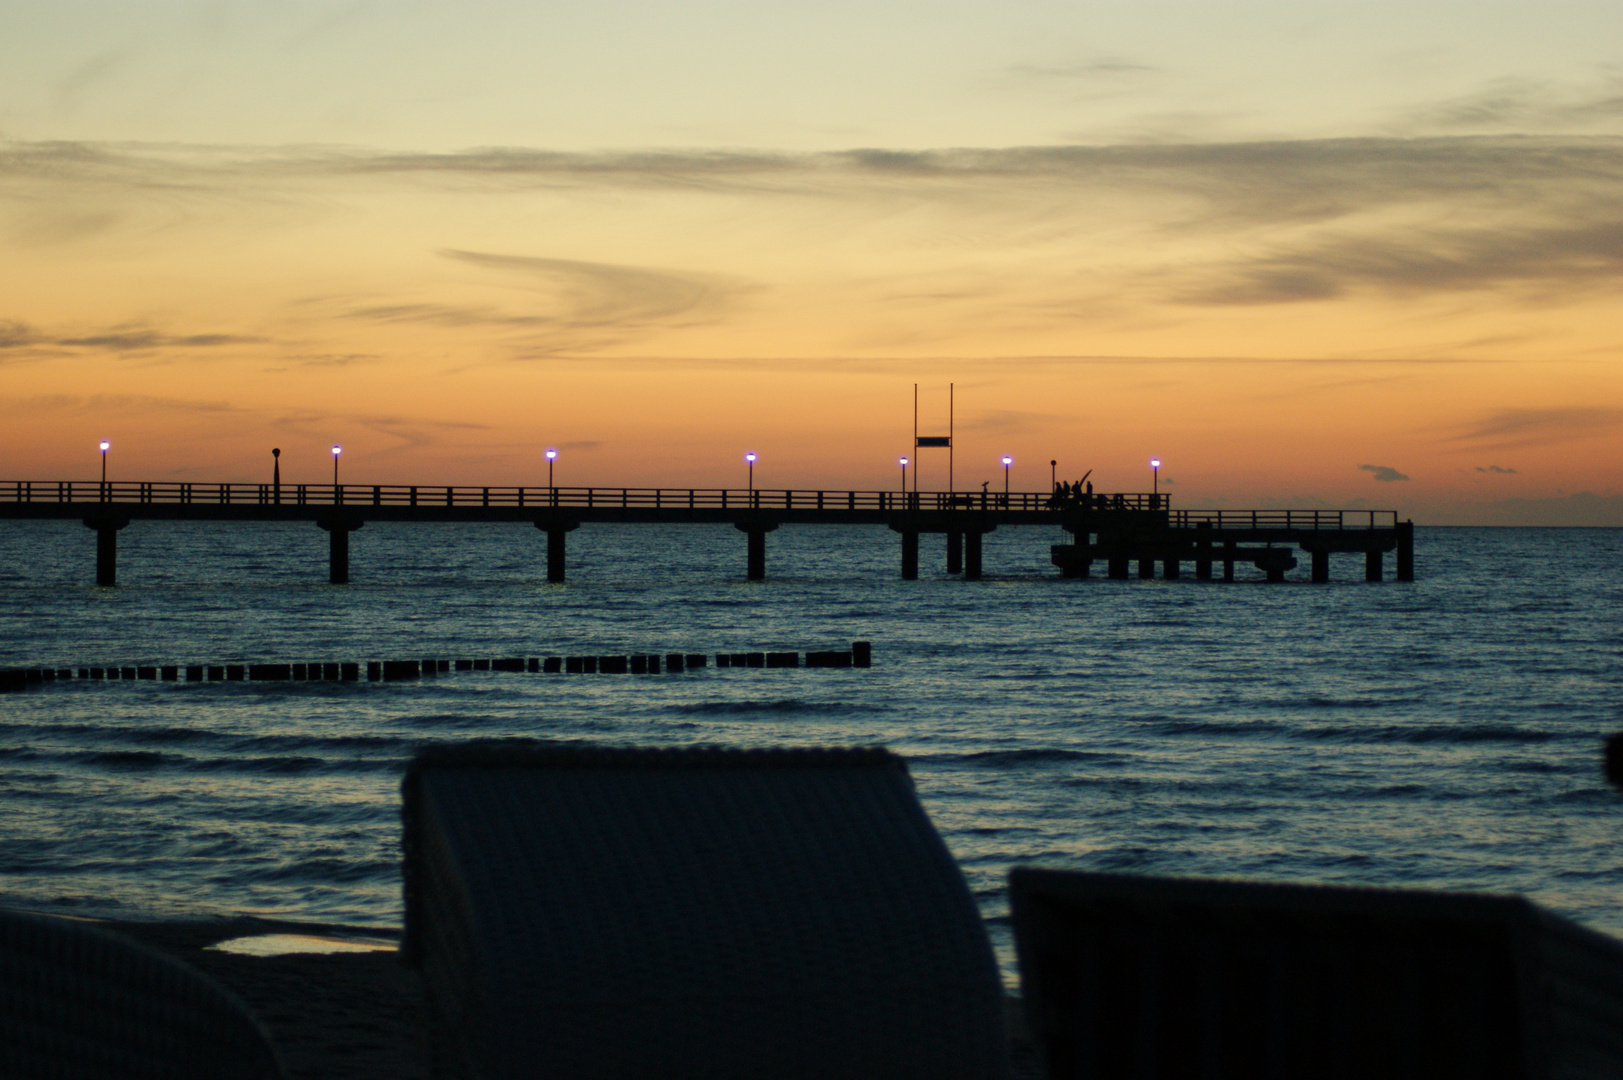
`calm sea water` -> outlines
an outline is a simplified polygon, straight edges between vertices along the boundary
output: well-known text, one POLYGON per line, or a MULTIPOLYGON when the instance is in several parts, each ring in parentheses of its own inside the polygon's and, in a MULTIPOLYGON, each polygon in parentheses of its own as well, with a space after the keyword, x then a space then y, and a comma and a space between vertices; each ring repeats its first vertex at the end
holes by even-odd
POLYGON ((0 901, 50 911, 151 918, 238 913, 383 926, 400 922, 398 777, 414 746, 443 741, 514 735, 646 745, 886 745, 906 756, 925 805, 978 895, 1007 969, 1011 959, 1003 879, 1011 864, 1523 893, 1599 929, 1623 935, 1623 801, 1598 776, 1600 740, 1623 725, 1623 530, 1418 529, 1416 583, 1364 584, 1361 556, 1337 556, 1332 585, 1288 584, 1060 580, 1046 558, 1057 529, 1003 529, 987 537, 985 582, 947 579, 939 537, 923 552, 919 582, 898 581, 898 538, 882 529, 789 526, 768 536, 768 582, 743 582, 744 536, 729 527, 584 527, 571 535, 568 586, 544 583, 545 537, 531 527, 370 524, 352 537, 352 586, 325 585, 326 536, 313 526, 136 523, 120 535, 120 588, 94 588, 94 535, 76 523, 0 522, 0 665, 54 666, 838 648, 871 639, 873 670, 714 670, 671 676, 554 676, 464 672, 412 684, 62 683, 0 698, 0 901))

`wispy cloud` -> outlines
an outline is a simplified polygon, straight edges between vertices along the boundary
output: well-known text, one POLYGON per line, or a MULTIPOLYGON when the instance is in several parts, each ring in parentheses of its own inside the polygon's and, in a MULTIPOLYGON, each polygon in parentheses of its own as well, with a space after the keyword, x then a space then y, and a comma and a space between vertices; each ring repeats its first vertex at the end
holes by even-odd
POLYGON ((1307 250, 1267 255, 1208 269, 1209 285, 1181 296, 1185 302, 1215 304, 1263 304, 1335 298, 1363 288, 1407 295, 1484 289, 1507 283, 1541 283, 1571 289, 1603 283, 1610 285, 1623 278, 1623 218, 1543 229, 1459 231, 1374 237, 1352 236, 1315 241, 1307 250))
MULTIPOLYGON (((514 332, 505 344, 511 356, 555 356, 570 352, 586 353, 657 328, 666 329, 713 324, 725 318, 738 301, 757 287, 741 280, 712 274, 543 257, 445 249, 436 254, 461 265, 501 276, 504 285, 519 284, 531 297, 526 303, 506 306, 419 301, 341 305, 336 313, 342 318, 388 323, 420 323, 454 328, 483 327, 514 332)), ((331 301, 311 300, 303 305, 313 309, 331 305, 331 301)))
POLYGON ((117 352, 138 352, 169 348, 205 348, 229 345, 262 343, 265 339, 253 336, 217 334, 173 335, 150 329, 128 329, 79 337, 61 337, 53 339, 51 343, 64 347, 96 349, 117 352))
POLYGON ((1505 409, 1489 415, 1454 437, 1454 441, 1478 442, 1490 449, 1506 449, 1567 442, 1609 434, 1623 434, 1623 409, 1597 406, 1573 406, 1569 407, 1505 409))
POLYGON ((174 333, 146 326, 120 326, 81 334, 49 333, 18 320, 0 320, 0 361, 37 359, 47 356, 84 351, 143 356, 167 350, 192 352, 231 346, 264 344, 268 339, 254 335, 212 333, 208 334, 174 333))
POLYGON ((1013 73, 1041 78, 1089 78, 1127 74, 1138 74, 1159 70, 1155 66, 1120 55, 1096 57, 1071 63, 1043 64, 1021 64, 1009 66, 1008 70, 1013 73))
POLYGON ((121 394, 74 395, 57 394, 11 399, 0 398, 0 410, 31 415, 56 414, 121 416, 164 414, 202 414, 214 416, 248 415, 252 410, 227 401, 190 399, 159 395, 121 394))
POLYGON ((706 311, 713 313, 743 292, 746 287, 714 276, 602 263, 446 249, 440 255, 471 265, 529 278, 564 302, 556 321, 575 327, 626 326, 704 317, 706 311))
POLYGON ((1470 93, 1456 96, 1413 110, 1397 123, 1400 128, 1409 129, 1455 131, 1530 131, 1553 132, 1580 126, 1589 128, 1596 120, 1623 119, 1623 78, 1614 75, 1584 84, 1557 84, 1550 81, 1510 77, 1497 79, 1470 93))
POLYGON ((1357 469, 1372 473, 1375 480, 1379 482, 1386 482, 1407 481, 1411 478, 1391 466, 1380 465, 1360 464, 1357 469))
POLYGON ((1495 465, 1491 465, 1484 467, 1476 467, 1476 472, 1504 475, 1512 475, 1517 474, 1518 470, 1514 468, 1506 468, 1495 465))
POLYGON ((110 79, 127 63, 130 57, 129 50, 116 49, 101 52, 84 61, 56 83, 55 87, 57 102, 60 108, 71 111, 77 108, 85 92, 110 79))

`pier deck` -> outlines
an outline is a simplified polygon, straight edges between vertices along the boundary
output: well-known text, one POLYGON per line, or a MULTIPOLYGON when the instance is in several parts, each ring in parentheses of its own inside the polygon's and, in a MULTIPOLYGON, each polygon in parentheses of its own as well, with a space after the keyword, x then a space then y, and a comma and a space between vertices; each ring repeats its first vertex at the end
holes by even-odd
POLYGON ((548 580, 564 581, 566 534, 584 523, 731 524, 748 536, 748 578, 765 578, 765 536, 782 525, 853 524, 884 525, 901 535, 902 577, 917 578, 919 533, 946 534, 948 571, 974 581, 981 576, 981 537, 1001 526, 1055 525, 1072 533, 1076 542, 1052 547, 1051 559, 1066 576, 1087 577, 1095 560, 1107 562, 1111 577, 1127 577, 1130 562, 1139 562, 1139 577, 1151 577, 1158 562, 1166 578, 1178 578, 1180 562, 1194 561, 1197 578, 1210 579, 1213 563, 1223 564, 1225 580, 1232 580, 1234 563, 1252 562, 1277 581, 1295 564, 1292 547, 1311 553, 1314 581, 1327 581, 1330 552, 1364 552, 1367 579, 1380 580, 1382 554, 1398 550, 1398 580, 1412 580, 1412 525, 1398 522, 1394 511, 1191 511, 1170 509, 1168 497, 1143 494, 1100 495, 1063 502, 1048 492, 948 492, 266 484, 212 484, 177 482, 0 481, 0 519, 78 519, 97 533, 97 582, 115 584, 117 532, 135 520, 308 521, 330 533, 330 581, 345 584, 349 578, 348 534, 371 521, 529 523, 548 534, 548 580))

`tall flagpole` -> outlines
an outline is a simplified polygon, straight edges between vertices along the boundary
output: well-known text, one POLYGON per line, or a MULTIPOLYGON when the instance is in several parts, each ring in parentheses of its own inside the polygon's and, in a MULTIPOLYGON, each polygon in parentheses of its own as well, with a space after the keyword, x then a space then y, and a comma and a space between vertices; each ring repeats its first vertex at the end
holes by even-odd
MULTIPOLYGON (((913 431, 915 447, 915 456, 918 443, 918 384, 915 383, 914 388, 913 431)), ((916 492, 918 488, 918 468, 915 466, 914 475, 914 491, 916 492)))

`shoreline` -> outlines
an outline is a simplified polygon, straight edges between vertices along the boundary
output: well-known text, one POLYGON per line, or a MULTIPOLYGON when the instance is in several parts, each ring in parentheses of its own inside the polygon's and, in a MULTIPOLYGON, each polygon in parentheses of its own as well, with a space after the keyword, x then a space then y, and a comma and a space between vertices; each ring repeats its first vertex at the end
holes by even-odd
MULTIPOLYGON (((171 955, 204 972, 243 1000, 270 1034, 290 1080, 427 1080, 428 1072, 422 1043, 424 1003, 422 984, 416 973, 402 966, 393 950, 254 955, 209 947, 236 938, 284 935, 358 941, 398 938, 398 929, 268 919, 250 916, 144 921, 73 916, 171 955)), ((1005 995, 1005 1013, 1010 1035, 1011 1080, 1034 1080, 1041 1075, 1018 996, 1005 995)))

